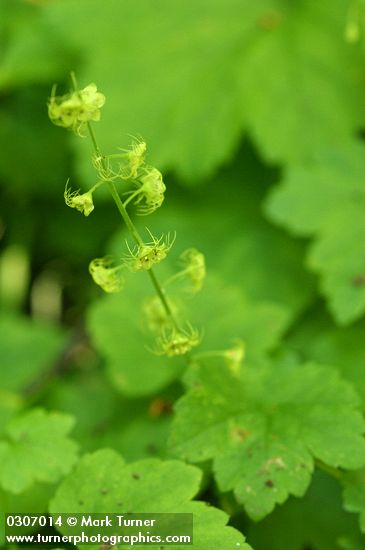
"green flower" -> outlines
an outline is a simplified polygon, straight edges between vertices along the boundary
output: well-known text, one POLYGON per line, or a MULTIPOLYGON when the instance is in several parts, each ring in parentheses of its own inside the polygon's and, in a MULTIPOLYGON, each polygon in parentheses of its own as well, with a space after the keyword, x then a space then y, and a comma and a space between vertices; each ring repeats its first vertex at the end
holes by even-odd
POLYGON ((55 88, 53 88, 50 100, 48 104, 48 113, 50 119, 55 125, 71 129, 80 136, 82 130, 87 122, 100 120, 100 110, 105 102, 105 97, 102 93, 98 92, 96 85, 92 83, 87 86, 82 90, 72 92, 63 96, 55 96, 55 88))
POLYGON ((165 259, 174 242, 175 238, 171 239, 169 234, 164 241, 164 234, 157 240, 151 233, 152 241, 150 242, 139 245, 132 250, 129 250, 129 256, 125 259, 126 263, 133 272, 139 271, 148 270, 165 259))
POLYGON ((114 293, 118 292, 123 288, 124 282, 120 272, 123 266, 111 267, 111 260, 108 258, 96 258, 90 263, 89 267, 89 271, 95 283, 101 287, 105 292, 110 293, 114 293))
POLYGON ((64 196, 66 205, 77 210, 81 212, 86 216, 88 216, 94 210, 94 206, 92 194, 92 190, 80 195, 78 191, 72 191, 68 188, 68 184, 67 184, 64 192, 64 196))
POLYGON ((201 336, 198 331, 190 326, 188 326, 187 330, 179 330, 175 328, 164 332, 157 340, 157 349, 154 351, 159 355, 165 355, 169 357, 184 355, 192 350, 192 348, 200 344, 201 340, 201 336))

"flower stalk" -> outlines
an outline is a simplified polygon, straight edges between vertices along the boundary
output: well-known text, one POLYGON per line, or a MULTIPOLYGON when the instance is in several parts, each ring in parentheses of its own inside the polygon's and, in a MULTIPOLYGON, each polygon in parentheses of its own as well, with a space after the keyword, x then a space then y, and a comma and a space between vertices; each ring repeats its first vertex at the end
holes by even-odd
MULTIPOLYGON (((107 180, 106 181, 114 201, 131 235, 139 247, 145 246, 144 242, 129 215, 126 208, 121 199, 113 181, 107 180)), ((170 319, 173 326, 178 330, 178 324, 169 304, 163 288, 160 284, 157 277, 154 272, 152 267, 148 270, 148 274, 157 293, 170 319)), ((92 127, 91 126, 90 122, 87 122, 87 127, 93 146, 95 154, 101 159, 101 165, 106 172, 107 168, 105 158, 101 153, 92 127)))
MULTIPOLYGON (((67 182, 64 194, 65 203, 88 217, 94 209, 93 194, 102 184, 106 184, 121 216, 136 245, 132 249, 127 245, 130 254, 117 266, 110 258, 97 258, 90 263, 89 270, 94 281, 107 293, 119 292, 124 286, 123 270, 128 267, 132 272, 147 271, 166 319, 159 312, 158 317, 163 320, 163 329, 158 330, 156 353, 172 357, 178 355, 188 355, 192 348, 198 345, 201 339, 199 332, 188 323, 179 320, 176 314, 177 308, 171 306, 164 289, 152 268, 165 259, 175 240, 175 236, 163 235, 156 237, 149 231, 151 238, 150 242, 145 242, 127 211, 127 206, 132 203, 136 206, 136 213, 140 215, 150 215, 162 205, 166 188, 160 170, 145 163, 146 143, 140 139, 134 139, 129 149, 122 149, 118 154, 104 155, 100 149, 91 122, 100 120, 100 110, 105 102, 105 96, 97 90, 97 86, 93 83, 80 90, 74 73, 70 73, 74 89, 64 96, 56 96, 54 86, 48 105, 49 117, 53 123, 73 131, 77 136, 84 137, 89 136, 93 149, 92 163, 98 175, 98 181, 86 192, 81 194, 70 189, 67 182), (121 191, 122 195, 129 196, 123 201, 115 184, 124 183, 134 186, 131 190, 121 191)), ((190 249, 181 256, 183 270, 174 279, 186 278, 193 293, 201 289, 205 275, 205 267, 204 256, 194 249, 190 249)))

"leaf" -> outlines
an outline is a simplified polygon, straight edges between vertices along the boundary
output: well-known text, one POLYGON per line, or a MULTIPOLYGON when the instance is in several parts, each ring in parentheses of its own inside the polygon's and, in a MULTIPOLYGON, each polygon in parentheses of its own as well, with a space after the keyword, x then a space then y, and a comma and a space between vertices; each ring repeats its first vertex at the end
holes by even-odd
POLYGON ((365 175, 364 147, 360 144, 354 143, 340 151, 317 155, 310 164, 290 168, 281 185, 269 195, 266 211, 270 219, 286 227, 298 235, 311 237, 315 239, 308 252, 308 266, 320 275, 320 287, 328 302, 328 306, 337 321, 344 325, 359 319, 365 313, 365 285, 363 281, 365 270, 364 242, 365 238, 365 219, 363 212, 365 201, 365 193, 362 182, 365 175))
POLYGON ((128 280, 128 289, 120 293, 104 297, 93 305, 89 311, 88 318, 88 327, 94 346, 105 359, 107 364, 107 372, 114 386, 122 393, 128 396, 142 396, 154 393, 171 383, 181 372, 184 366, 181 361, 173 362, 152 352, 154 342, 146 331, 143 310, 143 304, 146 297, 153 293, 153 288, 145 273, 139 273, 128 280))
POLYGON ((20 410, 23 405, 22 399, 19 395, 0 389, 0 438, 9 420, 20 410))
MULTIPOLYGON (((92 306, 89 312, 88 326, 95 347, 106 360, 109 375, 116 388, 127 396, 143 396, 158 391, 181 375, 187 364, 183 357, 172 359, 154 354, 152 350, 156 347, 156 334, 148 330, 146 313, 143 308, 146 298, 154 296, 152 285, 145 274, 135 274, 127 281, 125 290, 118 295, 107 296, 92 306)), ((186 321, 192 323, 203 334, 201 350, 223 350, 231 347, 237 339, 244 340, 248 357, 262 357, 265 352, 275 347, 288 324, 287 310, 269 302, 250 302, 236 285, 223 283, 215 273, 209 273, 204 290, 185 305, 172 294, 175 303, 181 306, 179 311, 182 327, 186 321)))
POLYGON ((345 510, 360 514, 359 519, 361 531, 365 534, 365 469, 353 472, 346 472, 342 477, 344 506, 345 510))
POLYGON ((199 294, 189 301, 186 308, 188 312, 187 317, 195 326, 201 328, 203 335, 201 346, 198 351, 220 350, 231 347, 238 340, 243 341, 247 358, 253 358, 262 357, 266 352, 275 348, 288 325, 288 317, 286 309, 270 302, 258 302, 249 300, 245 295, 243 290, 234 284, 230 284, 221 279, 215 272, 209 272, 203 289, 199 294))
MULTIPOLYGON (((222 512, 201 502, 192 501, 199 488, 201 477, 200 470, 177 461, 168 461, 164 462, 154 459, 147 459, 127 465, 118 453, 107 448, 92 454, 86 455, 81 459, 76 468, 61 484, 50 504, 51 514, 68 512, 79 513, 119 513, 126 510, 131 513, 194 513, 194 546, 199 550, 209 550, 213 547, 218 547, 223 550, 237 547, 243 550, 250 550, 241 533, 232 528, 226 526, 227 516, 222 512)), ((140 549, 144 545, 134 545, 133 548, 140 549)), ((151 548, 156 549, 160 547, 152 544, 151 548)))
POLYGON ((357 527, 355 517, 347 513, 342 509, 341 490, 337 481, 333 478, 320 471, 316 471, 307 493, 302 499, 290 498, 283 506, 279 507, 268 517, 260 523, 251 525, 248 531, 248 536, 255 550, 280 550, 284 549, 299 550, 306 548, 313 548, 317 550, 362 550, 365 545, 365 537, 361 535, 357 527))
POLYGON ((286 340, 284 346, 300 352, 302 359, 317 361, 324 364, 330 364, 339 369, 342 377, 351 382, 362 400, 362 409, 365 410, 365 379, 363 370, 365 362, 365 349, 363 344, 364 340, 365 323, 363 320, 346 327, 337 328, 331 318, 319 311, 315 310, 309 312, 307 317, 298 325, 294 329, 286 340))
POLYGON ((283 503, 289 495, 303 496, 310 482, 315 457, 332 466, 353 469, 360 467, 365 461, 364 419, 358 410, 358 398, 350 385, 341 380, 334 369, 314 364, 306 364, 297 368, 277 365, 260 369, 245 366, 238 375, 233 373, 221 362, 206 361, 194 368, 198 371, 189 392, 176 403, 176 419, 172 425, 170 443, 172 451, 181 457, 196 462, 212 459, 215 475, 221 491, 234 490, 237 500, 242 502, 248 514, 255 520, 261 519, 273 510, 276 503, 283 503))
POLYGON ((348 45, 343 37, 348 7, 348 2, 340 2, 308 0, 304 2, 289 3, 280 1, 270 3, 270 9, 264 12, 258 23, 264 31, 258 39, 251 42, 251 47, 243 62, 241 75, 242 93, 248 126, 254 140, 265 157, 271 161, 291 163, 308 159, 319 150, 344 144, 350 140, 355 130, 359 128, 364 116, 364 99, 360 96, 363 85, 363 75, 360 67, 363 63, 359 48, 348 45))
MULTIPOLYGON (((164 0, 143 4, 143 9, 131 0, 121 3, 115 0, 101 4, 96 0, 65 0, 47 4, 45 11, 52 27, 65 34, 65 41, 73 45, 83 59, 82 85, 95 80, 107 97, 107 104, 103 110, 103 122, 97 130, 104 148, 112 153, 126 134, 143 135, 151 147, 153 162, 164 169, 174 169, 189 183, 212 173, 215 168, 230 159, 244 129, 249 130, 268 158, 283 161, 306 157, 320 146, 344 143, 363 121, 364 103, 362 95, 362 59, 359 48, 351 48, 343 39, 346 12, 345 3, 326 1, 289 4, 280 0, 264 0, 258 3, 247 0, 229 0, 223 4, 220 0, 180 0, 173 3, 164 0), (86 10, 88 14, 88 25, 82 24, 86 10)), ((90 175, 83 145, 75 141, 85 178, 90 175)))
POLYGON ((121 452, 125 459, 129 461, 153 456, 161 457, 166 454, 166 441, 171 420, 172 404, 175 398, 175 393, 162 394, 145 399, 130 399, 122 398, 106 380, 103 371, 92 373, 88 370, 77 377, 73 376, 70 380, 61 381, 47 393, 47 405, 52 406, 59 411, 71 414, 76 420, 76 425, 73 433, 75 438, 81 445, 83 451, 91 452, 101 447, 109 447, 121 452))
POLYGON ((64 340, 62 332, 58 329, 41 322, 36 322, 19 315, 1 315, 0 320, 0 351, 1 361, 0 382, 2 389, 10 391, 23 391, 39 376, 51 368, 60 353, 64 340))
MULTIPOLYGON (((245 143, 233 164, 223 169, 209 181, 208 188, 201 195, 175 192, 175 181, 167 179, 166 201, 152 222, 156 234, 168 231, 176 231, 176 240, 170 256, 178 256, 185 248, 196 247, 205 254, 208 273, 213 270, 228 282, 240 287, 249 300, 256 302, 270 302, 286 308, 290 318, 296 318, 312 299, 314 284, 312 276, 302 267, 303 245, 266 221, 262 213, 262 203, 268 186, 277 179, 277 172, 262 165, 249 146, 245 143)), ((119 246, 124 246, 120 240, 119 246)))
POLYGON ((73 424, 73 417, 55 412, 47 412, 43 409, 35 408, 11 419, 6 428, 3 438, 0 442, 0 485, 6 490, 16 494, 23 492, 33 485, 36 481, 49 483, 57 481, 70 470, 76 460, 77 445, 67 436, 73 424))
MULTIPOLYGON (((192 298, 182 297, 173 284, 165 286, 167 293, 182 311, 182 317, 203 332, 202 350, 230 348, 236 338, 245 340, 247 354, 256 357, 276 347, 280 339, 292 320, 310 302, 313 287, 311 278, 307 276, 300 265, 302 250, 295 241, 268 224, 260 214, 260 202, 264 192, 266 180, 271 177, 259 163, 250 150, 245 148, 237 162, 212 180, 209 198, 193 198, 188 192, 176 198, 172 181, 168 190, 173 196, 156 215, 149 226, 155 236, 176 231, 177 237, 167 259, 155 269, 161 284, 179 269, 179 256, 187 248, 196 247, 205 254, 207 266, 207 281, 200 294, 192 298), (242 186, 240 173, 245 165, 254 183, 242 186), (229 191, 222 196, 218 190, 223 187, 228 190, 230 184, 237 200, 233 201, 229 191), (217 276, 218 269, 222 276, 217 276)), ((143 306, 145 299, 155 294, 146 273, 137 273, 129 277, 121 294, 103 298, 91 307, 88 318, 88 325, 94 346, 105 360, 108 374, 114 385, 125 395, 147 395, 159 390, 182 374, 185 364, 182 360, 180 367, 170 360, 152 355, 147 348, 153 349, 155 344, 145 327, 143 306)), ((126 231, 117 233, 107 251, 118 260, 126 250, 126 231)), ((143 223, 136 221, 138 227, 143 223)))
POLYGON ((0 7, 0 29, 2 36, 2 54, 0 78, 0 88, 6 88, 38 82, 49 82, 50 78, 56 78, 60 75, 62 65, 61 60, 70 61, 69 54, 61 40, 57 40, 57 32, 49 26, 43 17, 40 9, 28 3, 18 0, 2 0, 0 7))
MULTIPOLYGON (((245 46, 250 32, 263 8, 247 1, 231 0, 225 5, 218 1, 177 1, 173 6, 165 0, 159 0, 157 4, 144 3, 142 11, 131 1, 121 3, 114 0, 103 6, 97 1, 70 1, 48 4, 46 11, 52 25, 62 32, 67 26, 67 39, 80 51, 86 62, 83 71, 82 82, 90 79, 97 82, 107 97, 107 104, 102 113, 102 121, 97 130, 104 147, 112 152, 128 134, 143 135, 150 145, 155 163, 164 168, 173 166, 186 177, 196 179, 211 172, 216 165, 230 158, 240 136, 242 125, 241 93, 238 76, 241 51, 245 46), (89 14, 88 25, 79 25, 84 18, 85 8, 89 14)), ((74 143, 83 159, 85 172, 87 173, 86 160, 79 145, 74 143)))

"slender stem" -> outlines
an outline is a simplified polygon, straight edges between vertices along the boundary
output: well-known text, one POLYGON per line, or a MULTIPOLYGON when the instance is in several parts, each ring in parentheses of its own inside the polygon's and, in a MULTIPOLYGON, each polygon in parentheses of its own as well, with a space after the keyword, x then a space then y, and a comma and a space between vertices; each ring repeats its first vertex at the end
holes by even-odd
POLYGON ((75 73, 74 74, 74 70, 73 72, 72 70, 70 74, 72 82, 74 89, 74 90, 76 93, 78 89, 78 85, 75 73))
POLYGON ((173 275, 167 279, 164 283, 165 286, 169 285, 173 282, 182 278, 189 272, 189 268, 187 268, 173 275))
POLYGON ((128 154, 129 153, 114 153, 116 154, 111 154, 107 155, 108 158, 113 159, 127 158, 128 154))
MULTIPOLYGON (((143 245, 143 241, 126 210, 116 188, 114 183, 110 180, 108 180, 107 183, 110 191, 118 209, 128 229, 132 235, 134 239, 139 246, 143 245)), ((106 172, 107 168, 104 157, 101 153, 96 140, 94 132, 91 126, 90 122, 87 122, 87 127, 90 135, 94 150, 97 156, 100 157, 102 166, 106 172)))
POLYGON ((98 188, 106 182, 103 180, 101 180, 97 182, 90 190, 90 192, 93 192, 98 188))
POLYGON ((178 325, 170 306, 165 295, 163 288, 159 283, 155 274, 153 270, 151 269, 147 271, 149 275, 157 293, 166 311, 170 317, 172 322, 173 322, 174 327, 178 329, 178 325))
POLYGON ((137 244, 140 246, 144 244, 143 240, 139 234, 130 217, 124 207, 123 203, 120 198, 114 183, 109 180, 107 183, 113 198, 120 213, 128 229, 132 235, 137 244))
POLYGON ((140 189, 138 189, 134 192, 132 192, 132 194, 125 200, 123 204, 123 205, 125 209, 127 205, 140 193, 140 189))
MULTIPOLYGON (((129 215, 119 195, 114 183, 111 181, 107 181, 108 186, 117 207, 127 227, 138 246, 142 246, 144 243, 129 215)), ((174 316, 163 289, 158 280, 154 272, 151 267, 148 272, 153 285, 161 301, 166 312, 169 316, 174 327, 178 330, 178 324, 174 316)), ((87 126, 89 132, 95 153, 101 158, 102 167, 106 170, 105 158, 101 153, 96 140, 95 135, 90 123, 88 121, 87 126)), ((77 85, 75 80, 74 85, 77 85)))

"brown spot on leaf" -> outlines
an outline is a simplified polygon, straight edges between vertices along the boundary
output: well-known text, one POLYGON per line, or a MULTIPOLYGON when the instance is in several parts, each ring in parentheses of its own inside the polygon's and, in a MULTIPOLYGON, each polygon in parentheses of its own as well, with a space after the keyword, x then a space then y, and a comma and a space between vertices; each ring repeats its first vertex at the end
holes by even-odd
POLYGON ((234 441, 241 442, 242 442, 249 437, 250 433, 249 431, 239 426, 236 426, 232 428, 231 433, 231 437, 234 441))
POLYGON ((276 28, 281 24, 282 20, 282 16, 278 11, 274 10, 268 10, 259 18, 258 22, 258 26, 262 29, 266 31, 270 31, 275 29, 276 28))
POLYGON ((149 406, 149 410, 148 412, 150 417, 158 417, 171 414, 172 412, 172 402, 165 398, 159 397, 153 400, 152 400, 149 406))
POLYGON ((353 286, 359 287, 364 286, 365 286, 365 274, 360 274, 354 277, 353 276, 352 282, 353 286))
POLYGON ((146 448, 147 453, 153 455, 157 454, 158 450, 157 446, 153 443, 149 443, 146 448))
POLYGON ((270 472, 270 470, 279 470, 287 468, 286 464, 285 463, 281 457, 271 457, 265 462, 259 472, 259 474, 264 474, 270 472))
POLYGON ((270 479, 269 479, 265 481, 265 486, 270 488, 274 487, 274 482, 270 479))
POLYGON ((140 479, 140 475, 137 473, 132 473, 132 478, 136 480, 139 480, 140 479))

